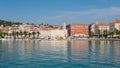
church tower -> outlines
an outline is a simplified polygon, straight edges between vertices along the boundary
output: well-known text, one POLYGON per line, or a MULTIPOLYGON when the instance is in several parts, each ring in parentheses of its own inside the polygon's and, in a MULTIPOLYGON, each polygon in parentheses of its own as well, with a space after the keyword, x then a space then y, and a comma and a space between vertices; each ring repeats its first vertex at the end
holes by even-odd
POLYGON ((66 23, 64 21, 63 28, 64 29, 66 30, 66 23))

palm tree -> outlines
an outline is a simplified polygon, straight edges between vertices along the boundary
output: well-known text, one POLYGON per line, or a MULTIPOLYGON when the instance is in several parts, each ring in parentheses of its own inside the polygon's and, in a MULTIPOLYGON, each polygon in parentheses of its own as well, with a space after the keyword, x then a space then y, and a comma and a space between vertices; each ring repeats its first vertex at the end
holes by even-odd
POLYGON ((29 34, 29 39, 31 37, 31 33, 29 31, 28 36, 29 34))
POLYGON ((118 35, 120 34, 118 29, 115 28, 113 32, 113 34, 117 36, 118 38, 119 36, 118 35))
POLYGON ((32 33, 34 38, 35 38, 35 36, 36 32, 33 31, 32 33))
POLYGON ((23 32, 21 30, 19 33, 21 36, 22 39, 23 32))
POLYGON ((18 30, 16 33, 18 39, 19 34, 18 30))
POLYGON ((114 32, 109 32, 110 37, 112 37, 113 39, 114 32))
POLYGON ((37 34, 37 38, 39 38, 39 36, 40 32, 38 30, 37 34))
POLYGON ((16 34, 15 30, 14 32, 13 30, 12 35, 15 39, 16 34))
POLYGON ((25 39, 28 33, 27 31, 24 31, 24 35, 25 39))
POLYGON ((108 34, 108 32, 109 31, 105 30, 104 29, 103 34, 106 38, 108 34))
POLYGON ((115 28, 114 30, 114 34, 117 35, 119 34, 119 30, 115 28))
POLYGON ((99 29, 97 32, 99 38, 100 38, 100 34, 101 34, 99 29))

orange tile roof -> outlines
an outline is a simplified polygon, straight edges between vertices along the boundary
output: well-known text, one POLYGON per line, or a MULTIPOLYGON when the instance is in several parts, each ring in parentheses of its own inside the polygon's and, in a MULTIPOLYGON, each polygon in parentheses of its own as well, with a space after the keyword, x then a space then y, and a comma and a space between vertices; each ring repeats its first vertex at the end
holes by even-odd
POLYGON ((9 28, 7 27, 3 29, 5 30, 3 31, 9 31, 9 28))
POLYGON ((89 31, 87 30, 83 30, 79 31, 72 31, 72 34, 88 34, 89 31))
POLYGON ((95 25, 99 26, 110 26, 104 22, 100 22, 95 25))
POLYGON ((37 27, 33 27, 32 29, 33 31, 37 31, 39 29, 37 27))
POLYGON ((54 26, 54 28, 58 29, 62 29, 62 26, 54 26))
POLYGON ((46 27, 45 27, 41 29, 44 30, 54 30, 58 28, 46 27))
POLYGON ((112 22, 110 24, 120 23, 120 20, 117 19, 112 22))

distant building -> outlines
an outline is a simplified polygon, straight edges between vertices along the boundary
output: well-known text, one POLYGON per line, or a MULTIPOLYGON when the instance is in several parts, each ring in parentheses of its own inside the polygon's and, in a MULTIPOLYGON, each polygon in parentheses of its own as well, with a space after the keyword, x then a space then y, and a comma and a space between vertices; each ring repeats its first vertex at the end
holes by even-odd
POLYGON ((45 27, 40 30, 41 39, 42 38, 47 39, 61 39, 59 38, 64 39, 67 37, 67 33, 66 24, 64 24, 61 28, 51 27, 45 27))
POLYGON ((34 26, 35 25, 25 24, 21 24, 23 25, 19 25, 19 31, 25 31, 30 32, 34 26))
POLYGON ((10 29, 11 32, 19 32, 19 28, 15 26, 11 26, 10 29))
POLYGON ((95 28, 96 30, 96 23, 93 23, 89 25, 89 34, 90 36, 94 36, 96 31, 95 28))
POLYGON ((113 32, 114 30, 115 29, 120 30, 120 20, 114 20, 114 21, 110 23, 110 31, 113 32))
POLYGON ((88 26, 87 24, 69 24, 67 27, 69 36, 73 36, 80 37, 88 36, 89 31, 88 26))
POLYGON ((95 33, 95 34, 99 35, 103 35, 108 33, 109 31, 109 25, 107 23, 103 22, 99 22, 96 24, 95 33))
POLYGON ((33 32, 38 32, 40 28, 33 26, 35 27, 32 27, 30 31, 33 32))

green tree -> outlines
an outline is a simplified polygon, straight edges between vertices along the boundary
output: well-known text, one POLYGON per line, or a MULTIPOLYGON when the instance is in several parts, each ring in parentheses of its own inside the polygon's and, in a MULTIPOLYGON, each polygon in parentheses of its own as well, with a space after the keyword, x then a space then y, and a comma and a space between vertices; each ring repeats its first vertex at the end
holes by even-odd
POLYGON ((31 37, 31 33, 29 31, 28 36, 29 34, 29 39, 31 37))
POLYGON ((34 32, 33 30, 32 34, 35 39, 35 37, 36 32, 34 32))
POLYGON ((117 33, 119 36, 120 39, 120 31, 117 32, 117 33))
POLYGON ((18 22, 14 22, 2 20, 0 20, 0 25, 7 26, 12 26, 13 24, 18 25, 22 23, 18 22))
POLYGON ((114 32, 109 32, 110 37, 112 37, 113 39, 114 32))
POLYGON ((16 32, 14 31, 13 30, 12 35, 15 39, 16 35, 16 32))
POLYGON ((89 31, 89 36, 92 37, 93 37, 94 33, 93 31, 89 31))
POLYGON ((3 38, 3 33, 4 32, 0 31, 0 37, 3 38))
POLYGON ((22 39, 23 33, 21 30, 19 33, 22 39))
POLYGON ((27 31, 24 31, 24 35, 25 39, 28 33, 27 31))
POLYGON ((37 34, 37 38, 39 38, 40 32, 38 30, 37 34))
POLYGON ((97 30, 98 37, 100 38, 101 32, 100 34, 100 30, 97 30))
POLYGON ((103 34, 106 38, 108 36, 108 32, 109 31, 105 30, 104 29, 103 34))
POLYGON ((0 20, 0 25, 9 26, 13 25, 13 22, 2 20, 0 20))
POLYGON ((16 33, 18 39, 19 35, 19 32, 18 31, 16 33))
POLYGON ((114 30, 114 34, 117 35, 119 34, 119 30, 115 28, 114 30))
POLYGON ((4 39, 6 36, 6 32, 3 32, 4 39))

